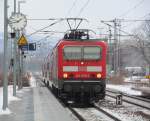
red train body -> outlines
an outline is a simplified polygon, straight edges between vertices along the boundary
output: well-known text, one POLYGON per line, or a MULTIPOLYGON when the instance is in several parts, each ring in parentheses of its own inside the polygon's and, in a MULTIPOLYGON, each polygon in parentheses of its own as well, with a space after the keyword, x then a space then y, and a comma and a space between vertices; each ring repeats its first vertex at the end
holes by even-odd
POLYGON ((47 85, 52 87, 52 89, 56 95, 67 100, 70 100, 79 101, 83 100, 87 102, 92 101, 98 101, 99 99, 103 99, 105 96, 105 90, 106 68, 106 56, 107 46, 105 42, 98 40, 91 40, 87 38, 86 40, 78 39, 70 39, 67 38, 60 40, 57 44, 53 49, 53 50, 47 57, 43 66, 43 71, 44 81, 47 85))

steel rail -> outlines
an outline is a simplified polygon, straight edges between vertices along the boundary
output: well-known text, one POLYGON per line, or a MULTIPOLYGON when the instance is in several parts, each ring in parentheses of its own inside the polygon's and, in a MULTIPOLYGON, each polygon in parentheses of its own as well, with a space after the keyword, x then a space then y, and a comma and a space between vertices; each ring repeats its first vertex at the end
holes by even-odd
POLYGON ((103 113, 115 121, 122 121, 120 119, 114 116, 101 108, 95 105, 94 104, 94 108, 103 113))
POLYGON ((82 117, 84 116, 82 116, 76 111, 71 107, 69 105, 68 108, 80 121, 87 121, 82 117))
MULTIPOLYGON (((79 121, 86 121, 81 115, 70 106, 67 106, 67 104, 65 104, 62 100, 57 97, 56 96, 53 92, 52 91, 50 87, 46 87, 49 89, 50 92, 51 90, 52 94, 56 97, 54 98, 58 98, 57 99, 61 105, 65 108, 67 107, 72 113, 73 114, 74 114, 79 121)), ((42 83, 44 83, 43 80, 42 83)))
MULTIPOLYGON (((77 117, 76 118, 80 121, 86 121, 86 119, 75 110, 73 110, 75 109, 70 106, 66 105, 63 101, 58 98, 53 94, 58 100, 62 106, 66 108, 66 107, 73 113, 71 114, 75 114, 73 115, 77 117)), ((92 105, 95 109, 101 112, 115 121, 121 121, 121 120, 115 117, 102 109, 94 105, 92 105)), ((49 91, 53 91, 48 87, 46 87, 50 90, 49 91)), ((43 80, 42 82, 44 83, 43 80)), ((52 92, 52 93, 53 93, 54 92, 52 92)))
MULTIPOLYGON (((61 105, 65 108, 67 107, 69 111, 70 110, 75 117, 80 121, 86 121, 86 119, 81 115, 72 107, 67 105, 61 100, 54 95, 52 91, 49 87, 46 87, 50 90, 48 91, 51 91, 53 95, 57 98, 61 105)), ((122 121, 109 113, 105 111, 99 107, 95 105, 92 105, 93 108, 94 106, 94 108, 102 113, 115 121, 122 121)), ((44 84, 43 80, 42 82, 41 80, 40 82, 44 84)), ((38 76, 37 78, 39 78, 38 76)), ((42 79, 42 78, 41 77, 41 79, 42 79)))
MULTIPOLYGON (((150 99, 146 99, 141 97, 132 96, 124 93, 121 93, 123 95, 124 96, 128 97, 142 101, 149 103, 150 103, 150 99)), ((106 92, 116 93, 120 93, 120 92, 119 91, 115 91, 109 90, 107 88, 106 92)))
MULTIPOLYGON (((131 104, 144 108, 148 110, 150 110, 150 107, 147 107, 143 105, 135 103, 136 102, 129 101, 125 99, 123 99, 121 100, 127 103, 131 104)), ((107 94, 106 93, 107 96, 112 98, 116 98, 117 97, 107 94)), ((144 101, 143 100, 143 102, 144 102, 144 101)))

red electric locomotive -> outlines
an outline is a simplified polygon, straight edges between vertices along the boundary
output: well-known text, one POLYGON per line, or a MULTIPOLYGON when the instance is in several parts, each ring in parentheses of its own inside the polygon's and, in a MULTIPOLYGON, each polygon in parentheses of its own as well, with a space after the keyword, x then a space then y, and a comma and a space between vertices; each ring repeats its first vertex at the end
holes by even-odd
POLYGON ((71 30, 69 33, 65 34, 64 38, 58 42, 56 46, 54 47, 52 52, 48 56, 46 60, 46 63, 43 70, 47 70, 48 71, 43 71, 44 79, 45 82, 46 80, 47 85, 51 87, 55 94, 62 98, 67 100, 80 101, 89 102, 93 101, 97 101, 100 99, 104 99, 105 95, 105 90, 106 68, 106 55, 107 45, 104 41, 97 39, 89 39, 89 31, 87 30, 82 30, 74 29, 76 30, 71 30))

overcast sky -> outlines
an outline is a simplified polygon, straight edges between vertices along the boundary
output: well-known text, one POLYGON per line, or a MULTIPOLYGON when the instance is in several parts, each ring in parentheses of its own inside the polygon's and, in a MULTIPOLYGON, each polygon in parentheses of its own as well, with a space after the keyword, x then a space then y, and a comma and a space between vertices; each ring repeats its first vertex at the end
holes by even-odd
MULTIPOLYGON (((86 27, 93 29, 96 31, 98 31, 97 27, 98 28, 106 28, 106 26, 100 23, 100 20, 111 20, 115 18, 134 19, 146 19, 146 18, 150 12, 150 0, 24 0, 27 2, 23 4, 21 4, 21 12, 28 16, 26 17, 29 19, 35 18, 34 19, 52 18, 75 17, 81 17, 86 18, 91 22, 87 23, 86 22, 86 27)), ((27 34, 29 34, 45 26, 49 25, 52 21, 28 21, 28 25, 26 28, 27 34)), ((3 1, 5 0, 0 0, 0 32, 3 32, 3 1)), ((57 30, 64 31, 68 29, 66 28, 62 27, 66 25, 66 23, 61 23, 49 29, 50 30, 57 30)), ((8 12, 10 18, 10 15, 13 10, 13 0, 8 0, 9 7, 8 12)), ((122 27, 128 25, 130 29, 135 27, 136 23, 134 22, 132 23, 122 23, 122 27)), ((104 30, 99 30, 102 31, 104 30)))

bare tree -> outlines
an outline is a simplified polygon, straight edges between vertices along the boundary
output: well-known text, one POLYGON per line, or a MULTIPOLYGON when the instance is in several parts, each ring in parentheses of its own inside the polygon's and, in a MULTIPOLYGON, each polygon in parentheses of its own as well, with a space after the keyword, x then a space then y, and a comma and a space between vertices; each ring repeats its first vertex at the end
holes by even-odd
POLYGON ((132 40, 133 40, 137 43, 135 45, 131 45, 136 48, 137 48, 138 51, 142 54, 143 58, 144 59, 146 63, 149 68, 150 71, 150 21, 145 21, 142 25, 135 30, 134 29, 132 40))

